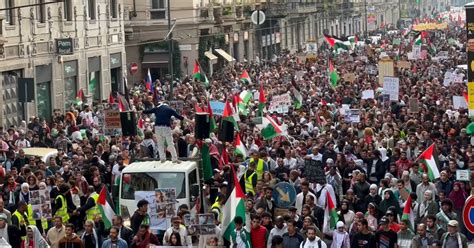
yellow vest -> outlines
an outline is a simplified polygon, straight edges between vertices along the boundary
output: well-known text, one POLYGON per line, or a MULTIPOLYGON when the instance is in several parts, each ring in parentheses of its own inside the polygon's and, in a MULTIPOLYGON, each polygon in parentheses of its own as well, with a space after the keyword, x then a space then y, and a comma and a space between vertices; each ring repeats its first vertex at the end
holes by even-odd
MULTIPOLYGON (((19 225, 21 225, 20 223, 24 221, 27 222, 28 220, 25 221, 25 219, 24 219, 22 214, 21 214, 16 210, 12 215, 12 216, 16 216, 18 220, 19 225)), ((21 236, 21 240, 26 240, 26 234, 25 236, 21 236)), ((19 229, 22 227, 18 226, 19 229)), ((28 223, 24 223, 27 225, 28 225, 28 223)))
MULTIPOLYGON (((36 225, 36 221, 33 217, 33 212, 31 203, 26 206, 28 207, 27 209, 28 217, 28 221, 30 225, 36 225)), ((41 224, 44 231, 48 230, 49 224, 47 218, 45 218, 41 217, 41 224)))
POLYGON ((99 196, 100 195, 95 192, 90 196, 89 197, 93 199, 95 204, 94 207, 93 207, 86 211, 86 220, 89 220, 94 221, 97 214, 99 214, 99 210, 97 205, 97 201, 99 196))
POLYGON ((62 217, 62 219, 63 223, 67 223, 69 219, 69 214, 67 212, 67 203, 63 195, 58 195, 55 200, 56 201, 59 197, 59 199, 61 202, 62 207, 56 211, 56 215, 62 217))
POLYGON ((222 220, 221 210, 221 206, 219 202, 220 201, 216 201, 211 207, 211 211, 215 209, 219 210, 218 211, 218 215, 219 213, 218 218, 219 222, 223 221, 222 220))
POLYGON ((248 193, 252 193, 254 197, 255 196, 255 192, 253 184, 253 178, 256 174, 256 172, 254 172, 249 176, 247 178, 247 172, 245 172, 244 176, 245 188, 245 192, 248 193))
MULTIPOLYGON (((258 159, 257 165, 256 166, 257 180, 261 180, 264 172, 264 160, 262 159, 258 159)), ((250 162, 252 162, 255 160, 252 158, 251 157, 250 162)))

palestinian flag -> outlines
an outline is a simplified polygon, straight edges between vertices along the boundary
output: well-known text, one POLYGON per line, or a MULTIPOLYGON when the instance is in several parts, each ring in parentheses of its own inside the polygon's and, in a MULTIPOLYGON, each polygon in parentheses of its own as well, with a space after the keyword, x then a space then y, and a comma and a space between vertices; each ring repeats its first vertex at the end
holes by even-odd
POLYGON ((201 80, 200 66, 199 65, 198 61, 196 60, 194 65, 193 74, 193 78, 196 79, 201 80))
POLYGON ((115 215, 113 202, 105 186, 104 185, 100 192, 99 196, 97 200, 97 206, 102 217, 102 219, 104 223, 105 228, 108 229, 113 226, 112 225, 112 219, 114 215, 115 215))
POLYGON ((263 83, 260 84, 259 97, 259 102, 258 106, 259 116, 263 116, 263 110, 265 107, 266 101, 267 103, 263 87, 263 83))
POLYGON ((328 60, 328 69, 329 81, 330 85, 334 88, 337 86, 337 82, 339 79, 339 77, 336 70, 335 69, 333 64, 331 60, 328 60))
POLYGON ((252 92, 245 90, 244 90, 239 94, 240 98, 244 104, 248 104, 250 100, 251 100, 253 96, 252 92))
POLYGON ((138 128, 140 129, 144 129, 145 120, 144 122, 143 118, 140 117, 140 118, 137 123, 138 128))
POLYGON ((238 114, 236 115, 233 110, 229 102, 226 100, 224 107, 223 115, 222 116, 223 120, 226 120, 232 122, 234 125, 234 127, 237 131, 238 129, 237 121, 238 117, 238 114))
POLYGON ((300 92, 295 88, 292 89, 292 90, 294 102, 295 109, 300 109, 302 105, 303 101, 303 98, 300 92))
POLYGON ((217 127, 217 125, 215 119, 213 115, 213 113, 212 109, 210 105, 210 101, 208 99, 207 106, 207 112, 209 113, 210 123, 210 132, 213 132, 217 127))
POLYGON ((349 40, 345 41, 342 40, 335 36, 324 34, 326 40, 331 47, 336 51, 340 49, 345 50, 350 50, 351 48, 351 43, 349 40))
POLYGON ((421 32, 417 34, 414 38, 413 46, 414 45, 421 45, 422 43, 422 36, 421 32))
POLYGON ((246 116, 247 114, 248 116, 248 111, 246 105, 240 97, 240 95, 236 95, 238 94, 234 95, 234 102, 236 106, 235 106, 238 110, 239 113, 246 116))
POLYGON ((405 203, 405 205, 403 211, 402 220, 407 220, 409 221, 411 230, 414 230, 415 226, 414 223, 415 217, 413 212, 411 208, 412 204, 412 199, 410 195, 409 197, 405 203))
POLYGON ((246 218, 245 213, 245 195, 240 185, 239 180, 233 166, 231 166, 232 171, 234 179, 234 187, 229 197, 224 205, 222 209, 223 218, 222 219, 222 229, 224 233, 223 237, 227 240, 230 241, 231 232, 235 229, 235 225, 234 221, 235 217, 239 216, 245 221, 246 218))
POLYGON ((336 228, 336 223, 337 223, 339 219, 337 213, 335 205, 335 199, 332 199, 331 195, 327 190, 326 195, 326 206, 324 214, 323 233, 327 233, 336 228))
POLYGON ((433 181, 438 178, 440 177, 440 175, 437 164, 436 158, 437 154, 435 152, 435 145, 434 143, 428 147, 418 158, 417 160, 421 160, 424 164, 420 170, 422 170, 426 173, 428 174, 430 180, 433 181))
POLYGON ((198 113, 202 113, 206 111, 203 111, 203 110, 196 101, 195 106, 195 112, 198 113))
POLYGON ((79 90, 76 95, 76 98, 75 103, 78 105, 82 105, 85 99, 84 93, 82 88, 80 89, 79 90))
POLYGON ((115 99, 112 92, 110 92, 108 100, 108 103, 111 104, 115 103, 115 99))
POLYGON ((201 150, 202 166, 204 183, 210 180, 213 176, 213 171, 211 163, 210 149, 207 143, 203 143, 201 150))
POLYGON ((237 132, 237 134, 235 138, 235 153, 237 154, 241 154, 244 159, 247 157, 247 151, 245 146, 241 141, 240 136, 237 132))
POLYGON ((118 94, 118 103, 120 112, 124 112, 129 110, 130 108, 128 103, 124 96, 120 94, 118 94))
POLYGON ((240 78, 241 81, 247 84, 250 84, 251 83, 251 79, 247 71, 245 70, 244 70, 241 75, 240 78))
POLYGON ((88 92, 93 96, 94 96, 96 92, 97 82, 97 78, 96 73, 98 72, 92 72, 89 74, 90 76, 88 88, 88 92))
POLYGON ((282 131, 278 124, 269 116, 267 115, 266 117, 262 117, 262 124, 261 133, 262 137, 266 140, 271 139, 278 136, 282 134, 282 131))

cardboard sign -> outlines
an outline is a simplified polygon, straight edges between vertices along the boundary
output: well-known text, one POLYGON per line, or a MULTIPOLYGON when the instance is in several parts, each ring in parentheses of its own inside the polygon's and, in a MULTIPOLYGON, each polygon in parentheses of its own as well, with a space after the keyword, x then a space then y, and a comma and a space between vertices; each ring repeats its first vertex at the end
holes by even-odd
POLYGON ((360 110, 358 109, 348 109, 350 110, 345 110, 344 116, 345 122, 352 123, 359 123, 360 121, 360 110))
POLYGON ((412 113, 418 113, 419 111, 419 103, 417 98, 410 98, 409 101, 409 112, 412 113))
POLYGON ((386 58, 379 60, 378 67, 379 86, 383 86, 384 81, 384 77, 393 77, 394 75, 394 63, 391 59, 386 59, 386 58))
POLYGON ((397 63, 397 67, 403 69, 411 69, 411 62, 407 61, 398 61, 397 63))
POLYGON ((470 181, 471 173, 471 171, 469 170, 458 170, 460 169, 456 170, 456 180, 459 181, 470 181))
POLYGON ((108 136, 120 136, 121 134, 121 125, 120 112, 116 110, 108 109, 109 110, 104 110, 104 134, 108 136))
POLYGON ((398 101, 399 99, 399 78, 395 77, 384 77, 383 82, 383 93, 390 96, 389 97, 390 101, 398 101))
POLYGON ((343 75, 343 77, 344 81, 352 83, 355 81, 356 77, 355 73, 347 73, 343 75))

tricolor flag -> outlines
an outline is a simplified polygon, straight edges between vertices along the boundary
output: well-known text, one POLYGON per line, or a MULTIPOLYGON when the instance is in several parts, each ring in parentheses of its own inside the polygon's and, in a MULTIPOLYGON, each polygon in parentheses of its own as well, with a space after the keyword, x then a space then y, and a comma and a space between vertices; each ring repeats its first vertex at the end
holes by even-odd
POLYGON ((262 117, 262 122, 261 133, 262 137, 266 140, 271 139, 280 135, 283 133, 281 128, 271 117, 267 115, 266 117, 262 117))
POLYGON ((199 105, 196 101, 195 106, 195 112, 197 113, 201 113, 205 112, 199 105))
MULTIPOLYGON (((232 171, 234 179, 234 187, 229 197, 224 205, 222 209, 223 218, 222 219, 222 229, 224 232, 223 238, 230 241, 231 232, 235 229, 235 225, 234 221, 235 217, 239 216, 245 221, 246 218, 245 213, 245 195, 240 185, 239 180, 233 166, 231 166, 232 171)), ((248 239, 251 237, 247 237, 248 239)))
POLYGON ((248 104, 250 100, 251 100, 253 96, 252 92, 245 90, 244 90, 239 94, 240 98, 244 104, 248 104))
POLYGON ((263 116, 263 109, 265 108, 266 100, 266 99, 263 87, 263 83, 260 84, 259 95, 259 102, 258 107, 259 115, 257 116, 263 116))
POLYGON ((247 157, 247 150, 244 144, 241 141, 240 136, 237 132, 237 134, 235 138, 235 153, 237 154, 241 154, 244 159, 247 157))
POLYGON ((193 72, 193 78, 196 79, 201 80, 200 67, 198 61, 196 60, 194 65, 193 72))
POLYGON ((78 105, 82 105, 85 99, 84 93, 82 88, 80 89, 79 90, 76 95, 76 98, 75 103, 78 105))
POLYGON ((140 129, 144 129, 144 125, 145 121, 144 122, 143 118, 140 117, 140 118, 137 123, 138 128, 140 129))
POLYGON ((421 45, 422 43, 422 36, 421 32, 417 34, 414 38, 413 46, 414 45, 421 45))
POLYGON ((422 170, 426 173, 427 173, 430 180, 433 181, 438 178, 440 177, 440 175, 436 160, 437 160, 436 157, 437 155, 435 151, 435 145, 434 143, 428 147, 418 158, 417 160, 421 160, 424 164, 420 170, 422 170))
POLYGON ((339 79, 339 77, 336 70, 335 69, 333 64, 331 60, 329 58, 328 63, 328 73, 330 86, 331 85, 334 89, 337 85, 337 83, 339 79))
POLYGON ((295 88, 292 89, 292 90, 294 101, 295 110, 296 109, 300 109, 302 105, 303 101, 303 98, 299 91, 295 88))
POLYGON ((337 223, 339 219, 337 213, 335 205, 335 199, 332 199, 331 195, 328 190, 326 193, 326 206, 324 214, 323 233, 329 233, 336 228, 336 223, 337 223))
POLYGON ((146 89, 151 92, 153 92, 152 80, 150 70, 149 68, 147 74, 145 81, 146 83, 146 89))
POLYGON ((250 84, 251 83, 251 79, 247 71, 245 70, 244 70, 241 75, 240 78, 241 81, 247 84, 250 84))
POLYGON ((112 225, 112 219, 114 215, 115 215, 113 202, 105 186, 104 185, 100 192, 99 196, 97 200, 97 206, 102 217, 102 220, 104 223, 105 228, 108 229, 113 226, 112 225))
POLYGON ((407 220, 409 221, 411 230, 415 230, 415 226, 414 223, 415 217, 411 207, 412 207, 412 199, 410 195, 405 203, 405 205, 403 211, 402 220, 407 220))
POLYGON ((351 48, 351 42, 349 41, 343 41, 335 36, 324 34, 326 40, 331 47, 336 51, 340 49, 345 50, 350 50, 351 48))
POLYGON ((235 106, 239 113, 240 114, 247 116, 248 114, 249 113, 246 105, 240 97, 240 95, 236 95, 238 94, 234 95, 234 102, 236 106, 235 106))
POLYGON ((90 72, 90 76, 88 89, 89 95, 90 93, 93 97, 95 94, 97 85, 97 81, 96 72, 92 72, 91 74, 90 72))
POLYGON ((118 103, 120 112, 124 112, 129 110, 130 108, 128 103, 124 96, 120 94, 118 94, 118 103))
POLYGON ((210 150, 208 144, 204 142, 201 149, 201 154, 203 170, 203 176, 204 182, 206 182, 211 179, 212 179, 213 175, 213 171, 212 167, 211 162, 210 150))

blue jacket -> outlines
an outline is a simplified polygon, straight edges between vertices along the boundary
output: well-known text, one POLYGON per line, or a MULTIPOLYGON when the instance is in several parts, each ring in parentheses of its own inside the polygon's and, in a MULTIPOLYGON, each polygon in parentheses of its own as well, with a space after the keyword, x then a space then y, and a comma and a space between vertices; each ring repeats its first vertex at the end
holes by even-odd
POLYGON ((173 116, 179 120, 183 120, 185 118, 184 117, 180 115, 173 109, 168 106, 168 105, 163 104, 148 110, 143 111, 144 114, 152 114, 152 112, 155 116, 155 126, 165 126, 170 127, 171 125, 171 117, 173 116))
MULTIPOLYGON (((124 240, 120 238, 118 238, 117 243, 117 248, 128 248, 127 242, 124 240)), ((108 240, 104 241, 101 247, 102 248, 110 248, 111 246, 111 239, 106 239, 108 240)))

